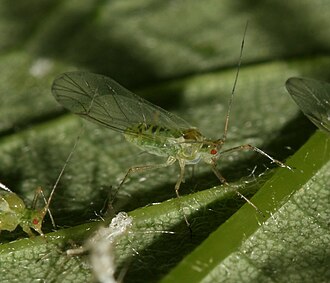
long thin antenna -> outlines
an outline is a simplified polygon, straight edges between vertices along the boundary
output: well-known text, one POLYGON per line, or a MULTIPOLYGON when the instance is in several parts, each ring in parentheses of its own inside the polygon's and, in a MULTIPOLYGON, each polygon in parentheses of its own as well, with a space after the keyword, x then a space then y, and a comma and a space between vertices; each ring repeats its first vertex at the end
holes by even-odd
MULTIPOLYGON (((68 164, 72 157, 73 153, 74 153, 80 139, 81 134, 82 134, 84 129, 82 128, 81 132, 80 132, 76 138, 76 139, 71 151, 68 156, 60 172, 52 189, 47 202, 43 210, 45 215, 48 210, 52 223, 55 229, 56 227, 55 222, 51 213, 49 209, 50 203, 54 193, 59 183, 60 179, 61 179, 68 164)), ((45 198, 44 195, 43 197, 45 198)))
POLYGON ((240 53, 238 62, 237 66, 237 70, 235 78, 234 83, 229 101, 228 106, 228 108, 226 116, 224 131, 222 139, 222 144, 224 143, 227 137, 228 127, 229 123, 229 119, 232 105, 235 91, 241 65, 242 59, 243 50, 245 41, 245 38, 248 26, 248 21, 247 21, 244 32, 243 37, 241 44, 240 53))

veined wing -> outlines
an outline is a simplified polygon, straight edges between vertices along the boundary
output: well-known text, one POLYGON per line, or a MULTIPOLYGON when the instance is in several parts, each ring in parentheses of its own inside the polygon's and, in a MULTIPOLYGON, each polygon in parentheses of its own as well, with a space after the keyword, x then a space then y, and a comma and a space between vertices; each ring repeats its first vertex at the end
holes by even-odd
POLYGON ((325 82, 320 81, 308 78, 289 78, 286 83, 286 87, 288 91, 294 100, 306 116, 318 127, 326 132, 330 133, 330 84, 325 82))
POLYGON ((54 80, 52 87, 53 94, 58 102, 67 109, 76 114, 84 118, 119 132, 142 135, 133 131, 132 127, 142 124, 149 126, 157 126, 164 129, 179 131, 192 127, 186 121, 175 115, 151 103, 129 91, 113 80, 103 75, 77 71, 73 72, 64 73, 54 80))

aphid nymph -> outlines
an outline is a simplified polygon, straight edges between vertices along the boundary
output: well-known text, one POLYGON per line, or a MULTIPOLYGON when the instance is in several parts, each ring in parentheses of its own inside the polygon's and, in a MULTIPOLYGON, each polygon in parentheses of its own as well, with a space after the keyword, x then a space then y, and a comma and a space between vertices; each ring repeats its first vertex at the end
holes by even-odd
POLYGON ((32 208, 27 208, 25 204, 21 198, 4 185, 0 183, 0 188, 3 190, 0 190, 0 231, 3 230, 11 231, 15 230, 17 226, 21 226, 24 232, 28 234, 31 237, 35 236, 31 229, 37 232, 41 235, 43 235, 41 228, 43 220, 48 210, 48 206, 50 206, 46 204, 42 209, 34 209, 35 205, 38 198, 42 193, 41 188, 38 188, 33 201, 32 208))

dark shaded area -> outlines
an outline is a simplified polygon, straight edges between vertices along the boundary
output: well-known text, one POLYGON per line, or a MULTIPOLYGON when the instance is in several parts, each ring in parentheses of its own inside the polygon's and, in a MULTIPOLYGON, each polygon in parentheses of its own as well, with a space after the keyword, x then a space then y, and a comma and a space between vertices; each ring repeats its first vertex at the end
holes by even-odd
POLYGON ((24 0, 19 0, 15 1, 15 6, 11 0, 3 0, 1 4, 2 9, 1 12, 1 17, 4 22, 11 23, 15 28, 10 27, 10 42, 2 41, 2 47, 1 51, 4 52, 4 51, 13 49, 20 48, 29 40, 36 30, 42 27, 43 23, 53 12, 59 4, 63 4, 61 2, 54 0, 43 1, 37 0, 26 1, 24 0))
MULTIPOLYGON (((136 49, 141 47, 132 45, 129 38, 116 33, 118 19, 123 15, 118 14, 110 18, 107 25, 103 26, 96 19, 106 1, 97 1, 93 4, 87 4, 75 8, 63 2, 50 1, 44 2, 37 0, 27 3, 22 1, 14 6, 7 0, 3 7, 7 7, 2 14, 23 28, 17 33, 16 41, 12 43, 12 47, 21 45, 31 37, 36 36, 38 45, 29 44, 29 50, 37 56, 52 57, 60 61, 112 77, 129 88, 145 85, 169 78, 158 78, 152 66, 142 57, 137 57, 136 49), (43 23, 47 23, 47 32, 42 29, 43 23)), ((273 38, 274 42, 279 48, 279 52, 275 54, 274 59, 302 56, 311 56, 317 54, 329 54, 329 47, 322 39, 317 37, 314 31, 319 28, 313 19, 311 14, 306 5, 297 6, 289 2, 282 2, 246 1, 232 4, 232 9, 238 14, 242 13, 249 14, 249 22, 262 28, 273 38), (277 57, 282 53, 282 57, 277 57)), ((168 5, 161 1, 155 1, 135 10, 124 9, 125 17, 148 16, 163 9, 163 6, 168 5)), ((185 74, 174 74, 176 78, 193 74, 194 70, 185 74)), ((211 56, 216 58, 221 55, 211 51, 211 56)))
POLYGON ((234 5, 237 12, 242 12, 250 14, 249 21, 254 24, 255 24, 264 29, 266 33, 270 35, 274 42, 285 55, 285 58, 306 56, 310 56, 318 54, 329 54, 329 45, 325 44, 324 40, 317 37, 315 30, 318 30, 319 28, 313 19, 314 14, 311 13, 309 9, 311 7, 303 3, 297 7, 296 3, 292 3, 287 1, 267 1, 267 2, 259 0, 255 1, 249 0, 235 3, 234 5))
POLYGON ((103 26, 96 21, 96 17, 102 6, 102 2, 96 2, 96 7, 93 9, 72 9, 58 15, 52 26, 48 28, 47 34, 42 34, 42 40, 38 46, 32 46, 31 51, 36 54, 43 56, 52 57, 59 61, 65 61, 70 64, 79 66, 83 69, 87 68, 89 70, 96 73, 100 73, 111 77, 128 87, 144 84, 157 80, 151 66, 142 58, 136 57, 134 51, 136 47, 130 45, 129 41, 121 42, 122 37, 116 34, 116 26, 117 22, 109 18, 109 25, 103 26))
POLYGON ((13 135, 27 129, 32 128, 35 126, 40 125, 44 123, 48 123, 48 122, 57 118, 63 115, 63 111, 57 111, 55 112, 49 112, 45 115, 39 116, 31 116, 31 119, 25 119, 15 123, 15 127, 0 130, 0 138, 5 137, 9 137, 7 136, 13 135))

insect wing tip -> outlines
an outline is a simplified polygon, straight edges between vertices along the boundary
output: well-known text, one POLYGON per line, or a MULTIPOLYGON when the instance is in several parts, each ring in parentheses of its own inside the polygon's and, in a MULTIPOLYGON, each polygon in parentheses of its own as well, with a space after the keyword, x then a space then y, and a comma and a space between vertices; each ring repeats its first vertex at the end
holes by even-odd
POLYGON ((304 79, 296 77, 292 77, 288 79, 287 80, 285 84, 287 90, 291 96, 293 96, 297 94, 297 93, 301 91, 303 84, 304 79))

